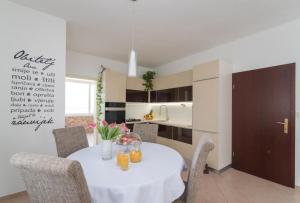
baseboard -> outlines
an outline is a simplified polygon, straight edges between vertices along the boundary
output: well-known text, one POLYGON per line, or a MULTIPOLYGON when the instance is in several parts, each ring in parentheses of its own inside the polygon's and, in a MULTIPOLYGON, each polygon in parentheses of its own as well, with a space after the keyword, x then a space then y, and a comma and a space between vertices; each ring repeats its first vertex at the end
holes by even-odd
POLYGON ((210 171, 214 172, 215 173, 220 174, 231 168, 232 168, 231 165, 231 164, 227 166, 219 170, 218 170, 208 167, 210 171))
POLYGON ((8 195, 0 197, 0 201, 5 200, 11 199, 26 195, 28 193, 26 191, 23 191, 19 192, 8 195))
POLYGON ((300 186, 295 186, 295 190, 300 192, 300 186))

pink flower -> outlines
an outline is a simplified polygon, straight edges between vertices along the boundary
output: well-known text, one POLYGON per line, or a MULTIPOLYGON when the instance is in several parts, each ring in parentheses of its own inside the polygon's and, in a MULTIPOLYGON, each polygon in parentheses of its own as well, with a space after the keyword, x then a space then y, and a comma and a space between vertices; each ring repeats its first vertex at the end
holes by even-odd
POLYGON ((123 144, 127 144, 129 140, 129 138, 124 136, 123 138, 122 136, 122 140, 123 144))
POLYGON ((109 124, 105 121, 107 120, 102 120, 102 125, 105 126, 109 124))
POLYGON ((108 126, 111 128, 112 128, 116 127, 116 123, 112 123, 108 126))
POLYGON ((88 127, 89 128, 95 129, 96 127, 96 123, 93 122, 89 124, 88 127))
POLYGON ((128 130, 128 129, 125 123, 121 123, 120 126, 120 127, 123 132, 127 132, 128 130))

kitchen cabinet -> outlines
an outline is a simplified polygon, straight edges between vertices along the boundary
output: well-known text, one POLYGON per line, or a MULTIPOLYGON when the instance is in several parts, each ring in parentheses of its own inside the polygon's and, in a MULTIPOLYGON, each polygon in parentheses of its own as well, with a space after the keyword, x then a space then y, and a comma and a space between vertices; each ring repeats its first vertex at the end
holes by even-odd
POLYGON ((153 103, 157 102, 157 91, 151 91, 150 94, 150 102, 153 103))
POLYGON ((159 124, 159 130, 157 139, 157 143, 168 146, 174 149, 180 153, 184 158, 191 161, 193 154, 194 149, 193 136, 192 129, 188 129, 177 127, 163 125, 159 124))
POLYGON ((144 80, 142 78, 136 77, 127 77, 126 85, 126 89, 137 90, 143 91, 146 88, 143 86, 144 80))
POLYGON ((158 131, 158 135, 159 137, 163 137, 168 139, 172 139, 172 126, 163 125, 159 125, 158 131))
POLYGON ((191 86, 193 81, 193 72, 192 70, 188 70, 188 71, 181 72, 169 75, 158 77, 153 80, 154 90, 160 90, 172 88, 176 88, 180 87, 191 86))
MULTIPOLYGON (((154 91, 150 91, 150 102, 154 103, 157 102, 189 102, 193 100, 193 90, 192 86, 184 86, 186 87, 173 88, 154 91)), ((148 92, 141 90, 126 89, 126 102, 148 102, 148 96, 149 96, 148 92)))
POLYGON ((188 129, 176 127, 173 127, 173 135, 172 133, 173 140, 174 140, 185 143, 190 144, 192 144, 192 129, 188 129))
POLYGON ((105 102, 126 102, 126 83, 127 77, 125 74, 113 71, 108 69, 104 73, 104 79, 105 83, 104 87, 105 97, 105 102))
POLYGON ((203 80, 219 77, 219 73, 220 63, 222 63, 218 60, 216 60, 203 64, 197 65, 193 67, 193 82, 203 80))
POLYGON ((218 128, 218 88, 219 82, 217 78, 215 79, 206 80, 195 82, 194 81, 193 96, 193 124, 194 128, 203 130, 204 131, 213 132, 217 132, 218 128))
POLYGON ((168 89, 158 90, 157 93, 157 102, 176 102, 178 99, 178 89, 176 88, 170 88, 172 89, 168 89))
POLYGON ((131 131, 129 132, 133 132, 133 130, 134 124, 126 124, 127 128, 131 131))
POLYGON ((193 99, 193 90, 192 86, 186 86, 184 87, 179 87, 178 90, 178 94, 177 101, 179 102, 183 102, 192 101, 193 99))
POLYGON ((126 102, 142 102, 147 103, 148 101, 148 92, 141 90, 143 91, 139 90, 136 90, 126 89, 126 102))
MULTIPOLYGON (((207 162, 209 166, 217 170, 220 170, 231 164, 232 154, 231 144, 232 136, 231 128, 232 124, 232 66, 221 60, 217 60, 194 66, 193 71, 193 122, 193 144, 198 142, 199 139, 203 136, 209 136, 215 144, 213 151, 210 154, 207 162)), ((196 144, 192 146, 195 148, 196 144)))
POLYGON ((175 140, 181 142, 189 144, 192 144, 192 129, 189 129, 177 127, 164 125, 159 124, 158 135, 159 137, 163 137, 169 139, 175 140))
POLYGON ((156 102, 183 102, 192 101, 192 93, 193 95, 192 88, 193 90, 192 86, 186 86, 184 87, 174 88, 159 90, 156 91, 156 102))

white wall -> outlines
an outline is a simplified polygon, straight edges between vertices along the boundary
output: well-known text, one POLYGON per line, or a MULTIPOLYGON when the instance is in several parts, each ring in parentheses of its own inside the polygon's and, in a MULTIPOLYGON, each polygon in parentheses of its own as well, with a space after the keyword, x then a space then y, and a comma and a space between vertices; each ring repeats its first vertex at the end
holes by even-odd
MULTIPOLYGON (((102 65, 113 70, 123 73, 127 73, 128 69, 128 64, 108 59, 90 55, 70 50, 68 50, 67 53, 67 59, 66 75, 69 77, 81 78, 86 79, 96 79, 101 66, 102 65)), ((137 71, 137 75, 140 76, 151 69, 144 67, 138 67, 137 71)))
MULTIPOLYGON (((64 93, 66 30, 65 21, 4 0, 0 2, 0 25, 1 29, 0 42, 0 54, 1 58, 0 63, 0 88, 1 92, 0 103, 0 123, 1 127, 0 142, 0 197, 6 195, 25 190, 24 185, 16 169, 9 165, 9 158, 15 153, 23 151, 47 154, 56 154, 56 149, 52 133, 52 129, 64 126, 64 93), (29 104, 36 104, 37 96, 33 93, 46 93, 45 90, 29 90, 30 85, 17 85, 15 86, 26 88, 26 90, 12 90, 13 81, 22 81, 22 79, 16 79, 11 75, 28 76, 24 81, 42 85, 49 84, 55 84, 55 87, 48 88, 54 90, 55 97, 45 96, 39 98, 54 100, 54 107, 45 107, 45 102, 43 107, 38 107, 42 111, 31 114, 25 113, 11 113, 11 109, 29 109, 29 104), (14 59, 14 54, 23 49, 32 56, 36 57, 40 56, 55 59, 54 65, 43 71, 42 69, 46 65, 36 62, 30 62, 30 65, 36 67, 35 69, 23 67, 28 61, 18 59, 14 59), (15 117, 20 122, 18 116, 30 115, 24 120, 37 120, 53 118, 53 124, 44 124, 35 132, 36 125, 11 125, 15 117), (20 97, 27 99, 26 102, 11 102, 12 95, 11 91, 20 93, 24 92, 27 94, 20 97), (22 70, 28 70, 28 73, 17 73, 13 71, 13 67, 22 70), (45 76, 56 81, 49 82, 41 81, 45 76), (11 107, 13 103, 22 105, 22 107, 11 107), (54 109, 54 112, 45 112, 44 110, 54 109), (33 79, 38 77, 38 82, 33 79), (32 101, 27 101, 30 97, 32 101), (28 107, 23 107, 24 103, 28 107), (26 95, 30 92, 31 96, 26 95), (50 72, 52 76, 48 75, 50 72)), ((37 107, 32 107, 33 111, 37 111, 37 107)))
MULTIPOLYGON (((191 69, 193 65, 216 59, 222 59, 230 63, 234 64, 234 72, 238 72, 258 68, 295 62, 298 70, 300 62, 300 19, 297 20, 247 37, 246 37, 220 46, 188 57, 183 58, 167 64, 157 67, 158 75, 166 75, 186 70, 191 69)), ((296 124, 296 185, 300 185, 300 112, 300 71, 296 70, 296 109, 297 113, 296 124)))

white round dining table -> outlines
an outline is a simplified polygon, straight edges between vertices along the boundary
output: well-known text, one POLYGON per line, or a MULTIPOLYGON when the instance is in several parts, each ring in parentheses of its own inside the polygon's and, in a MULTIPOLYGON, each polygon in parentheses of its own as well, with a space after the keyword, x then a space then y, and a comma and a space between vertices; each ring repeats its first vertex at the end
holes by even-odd
POLYGON ((116 165, 116 152, 122 147, 113 143, 113 159, 109 160, 102 160, 101 155, 101 144, 91 147, 82 149, 68 156, 68 159, 80 161, 85 176, 91 197, 93 203, 171 203, 183 194, 185 187, 181 177, 181 172, 184 166, 184 161, 181 155, 176 151, 166 146, 158 144, 144 142, 141 144, 142 156, 142 161, 139 163, 129 163, 129 168, 127 171, 123 171, 116 165))

